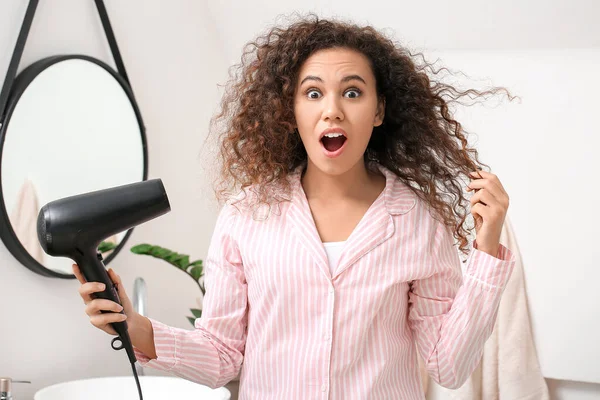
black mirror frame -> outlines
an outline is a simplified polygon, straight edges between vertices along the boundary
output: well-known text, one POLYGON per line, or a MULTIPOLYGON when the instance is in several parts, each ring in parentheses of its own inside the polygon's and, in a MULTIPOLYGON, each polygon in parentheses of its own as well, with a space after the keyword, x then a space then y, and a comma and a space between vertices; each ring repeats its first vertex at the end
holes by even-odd
MULTIPOLYGON (((148 164, 147 140, 145 130, 140 111, 132 92, 127 82, 109 66, 100 60, 84 55, 60 55, 45 58, 33 63, 22 71, 15 80, 10 93, 0 131, 0 176, 2 172, 2 155, 5 139, 11 116, 21 96, 33 80, 42 72, 51 66, 60 62, 72 59, 80 59, 95 63, 111 74, 118 82, 127 95, 135 112, 140 130, 143 152, 143 175, 142 180, 147 180, 148 164)), ((17 237, 11 225, 6 207, 2 190, 2 184, 0 180, 0 236, 7 248, 19 262, 34 272, 47 277, 70 279, 76 278, 73 274, 63 274, 46 268, 31 256, 23 246, 17 237)), ((123 239, 113 251, 104 260, 105 264, 109 263, 125 245, 134 228, 130 228, 123 239)))

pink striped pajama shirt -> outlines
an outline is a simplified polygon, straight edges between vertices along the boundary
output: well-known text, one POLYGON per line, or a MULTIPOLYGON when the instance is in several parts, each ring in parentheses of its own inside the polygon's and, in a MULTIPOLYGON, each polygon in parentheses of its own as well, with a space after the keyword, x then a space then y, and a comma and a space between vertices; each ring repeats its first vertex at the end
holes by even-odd
POLYGON ((421 400, 425 398, 420 379, 417 356, 422 357, 431 377, 445 387, 456 388, 462 385, 480 361, 484 344, 492 331, 501 295, 514 265, 513 253, 501 245, 496 258, 474 247, 468 258, 464 276, 451 232, 441 223, 433 219, 425 204, 389 170, 377 166, 386 178, 386 186, 346 241, 337 266, 332 274, 300 181, 301 167, 291 175, 293 191, 291 201, 284 202, 265 220, 227 204, 220 213, 205 263, 206 296, 203 302, 203 317, 196 320, 194 331, 170 327, 152 319, 157 359, 149 359, 136 349, 139 362, 145 366, 162 370, 211 387, 223 386, 238 375, 241 367, 239 398, 264 400, 299 399, 386 399, 421 400))

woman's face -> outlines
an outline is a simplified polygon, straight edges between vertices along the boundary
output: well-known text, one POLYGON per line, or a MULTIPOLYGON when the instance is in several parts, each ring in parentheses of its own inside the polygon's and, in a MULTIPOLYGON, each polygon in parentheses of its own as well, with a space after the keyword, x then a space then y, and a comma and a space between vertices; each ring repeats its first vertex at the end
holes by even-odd
POLYGON ((384 115, 384 101, 378 101, 375 78, 367 57, 361 53, 350 49, 337 48, 317 51, 305 61, 300 70, 294 100, 294 112, 298 130, 309 158, 308 162, 327 174, 338 175, 345 173, 361 162, 371 136, 373 127, 381 125, 384 115))

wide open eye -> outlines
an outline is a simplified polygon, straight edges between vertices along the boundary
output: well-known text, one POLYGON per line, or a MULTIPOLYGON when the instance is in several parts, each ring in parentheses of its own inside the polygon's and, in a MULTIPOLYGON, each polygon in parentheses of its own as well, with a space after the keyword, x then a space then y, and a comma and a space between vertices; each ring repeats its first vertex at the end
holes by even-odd
POLYGON ((310 89, 306 91, 306 95, 307 95, 309 99, 316 99, 320 98, 321 94, 319 90, 315 89, 310 89))
POLYGON ((362 93, 359 89, 355 88, 353 88, 348 90, 343 94, 347 97, 348 98, 355 98, 359 97, 362 93), (347 95, 348 95, 351 94, 350 96, 346 96, 347 95))

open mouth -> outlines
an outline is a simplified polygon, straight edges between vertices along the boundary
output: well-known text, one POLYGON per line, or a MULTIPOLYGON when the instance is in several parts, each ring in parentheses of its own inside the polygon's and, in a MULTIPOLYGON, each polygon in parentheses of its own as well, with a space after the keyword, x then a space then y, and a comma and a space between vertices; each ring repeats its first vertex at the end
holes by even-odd
POLYGON ((321 141, 325 149, 329 152, 335 152, 342 148, 347 139, 343 134, 339 133, 328 133, 321 138, 321 141))

